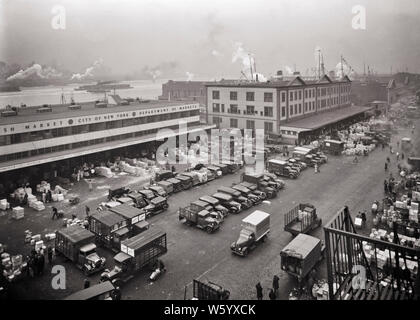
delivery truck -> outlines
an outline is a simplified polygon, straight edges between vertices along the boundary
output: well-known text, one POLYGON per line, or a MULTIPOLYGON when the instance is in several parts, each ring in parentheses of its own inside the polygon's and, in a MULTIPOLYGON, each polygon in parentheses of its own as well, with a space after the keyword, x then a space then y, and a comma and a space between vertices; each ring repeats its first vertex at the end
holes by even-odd
POLYGON ((101 282, 110 281, 117 286, 120 287, 125 283, 134 278, 137 273, 149 267, 149 271, 153 270, 159 258, 167 252, 167 242, 166 233, 159 229, 155 228, 151 228, 133 237, 121 242, 121 250, 118 254, 114 256, 115 267, 111 270, 105 270, 101 275, 101 282))
POLYGON ((215 211, 217 211, 219 212, 225 217, 229 215, 229 210, 225 207, 221 205, 219 200, 210 196, 205 195, 205 196, 200 197, 199 200, 200 200, 207 203, 213 207, 215 211))
POLYGON ((322 219, 318 217, 316 212, 316 208, 311 204, 305 203, 307 204, 299 204, 284 215, 284 230, 291 233, 293 237, 301 233, 308 233, 313 230, 321 226, 322 222, 322 219))
POLYGON ((213 216, 209 210, 205 209, 205 206, 212 206, 202 201, 195 201, 190 206, 178 209, 179 220, 184 222, 189 225, 193 225, 200 229, 204 230, 208 233, 212 233, 220 228, 220 225, 222 221, 218 216, 222 216, 219 212, 215 218, 214 214, 213 216))
POLYGON ((259 243, 264 241, 270 231, 270 214, 259 210, 257 210, 242 220, 241 229, 239 237, 236 241, 231 244, 231 248, 232 252, 238 255, 243 256, 247 256, 251 250, 253 250, 259 243))
POLYGON ((241 204, 241 207, 245 209, 248 209, 253 206, 253 202, 251 200, 244 196, 242 196, 241 192, 232 188, 222 186, 218 188, 218 192, 227 194, 232 196, 233 200, 241 204))
POLYGON ((343 141, 335 140, 325 140, 323 144, 323 150, 327 153, 334 155, 339 155, 343 152, 345 147, 345 143, 343 141))
POLYGON ((255 184, 259 190, 265 193, 268 199, 269 198, 275 198, 277 195, 277 190, 269 185, 269 182, 266 181, 265 176, 264 174, 244 174, 246 173, 242 174, 242 182, 241 184, 245 186, 250 188, 249 184, 255 184))
POLYGON ((95 238, 95 234, 78 225, 74 225, 57 231, 55 241, 55 249, 58 254, 61 255, 75 263, 77 267, 83 271, 85 275, 90 275, 96 272, 103 270, 106 262, 105 258, 98 255, 96 251, 96 245, 94 244, 95 238))
POLYGON ((289 177, 287 178, 295 179, 299 176, 299 172, 291 167, 291 166, 287 161, 275 159, 272 159, 268 161, 267 168, 270 173, 273 173, 278 176, 289 177))
POLYGON ((301 283, 306 280, 311 271, 323 258, 325 247, 321 240, 312 236, 300 233, 280 252, 281 262, 281 269, 297 279, 299 283, 301 283))
POLYGON ((230 296, 230 291, 224 289, 219 285, 209 281, 203 282, 193 279, 193 300, 228 300, 230 296))

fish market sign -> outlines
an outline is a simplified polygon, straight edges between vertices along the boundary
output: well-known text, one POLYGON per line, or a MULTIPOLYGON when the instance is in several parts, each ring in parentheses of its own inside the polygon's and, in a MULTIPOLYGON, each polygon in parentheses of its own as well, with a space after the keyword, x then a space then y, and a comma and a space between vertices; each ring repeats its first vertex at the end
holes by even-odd
POLYGON ((92 115, 59 119, 36 121, 32 121, 25 123, 19 123, 0 126, 0 136, 5 135, 30 132, 75 126, 82 125, 128 119, 138 118, 162 114, 198 109, 199 107, 197 103, 192 105, 184 105, 172 107, 167 107, 147 109, 127 111, 123 112, 96 115, 92 115))

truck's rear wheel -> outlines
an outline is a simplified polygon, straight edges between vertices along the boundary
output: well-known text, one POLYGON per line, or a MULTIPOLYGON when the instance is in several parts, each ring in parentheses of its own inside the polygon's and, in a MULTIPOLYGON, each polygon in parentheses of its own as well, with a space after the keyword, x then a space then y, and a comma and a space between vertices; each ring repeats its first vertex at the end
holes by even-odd
POLYGON ((247 247, 245 250, 244 248, 243 255, 246 256, 249 254, 249 250, 247 247))
POLYGON ((208 227, 205 228, 207 229, 205 229, 208 234, 210 234, 214 231, 213 230, 209 225, 208 227))

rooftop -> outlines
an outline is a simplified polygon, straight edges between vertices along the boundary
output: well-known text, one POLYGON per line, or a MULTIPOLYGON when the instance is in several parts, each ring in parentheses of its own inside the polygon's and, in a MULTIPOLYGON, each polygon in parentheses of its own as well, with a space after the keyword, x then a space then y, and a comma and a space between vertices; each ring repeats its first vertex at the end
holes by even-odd
MULTIPOLYGON (((95 106, 95 102, 80 103, 81 109, 69 109, 70 104, 60 105, 50 105, 52 111, 39 113, 38 110, 42 106, 24 107, 18 107, 18 116, 0 117, 0 125, 22 123, 33 121, 49 120, 60 119, 68 117, 73 117, 97 115, 111 113, 136 111, 139 110, 144 110, 152 108, 178 106, 188 104, 195 104, 198 102, 190 101, 164 101, 160 100, 140 101, 135 100, 128 105, 108 105, 108 107, 99 108, 95 106)), ((2 109, 1 111, 6 111, 2 109)))
POLYGON ((335 79, 333 80, 326 75, 323 76, 323 77, 317 80, 308 80, 301 77, 297 76, 291 79, 279 79, 269 80, 265 82, 260 82, 241 80, 223 80, 216 82, 207 82, 205 85, 208 87, 238 87, 261 88, 281 88, 298 86, 313 85, 322 85, 334 83, 349 83, 352 81, 346 76, 340 80, 335 79))
POLYGON ((284 127, 290 127, 303 129, 312 130, 318 129, 327 125, 343 120, 347 118, 370 110, 372 107, 354 106, 350 106, 348 107, 342 108, 331 111, 320 113, 306 118, 294 120, 281 125, 281 129, 284 127))

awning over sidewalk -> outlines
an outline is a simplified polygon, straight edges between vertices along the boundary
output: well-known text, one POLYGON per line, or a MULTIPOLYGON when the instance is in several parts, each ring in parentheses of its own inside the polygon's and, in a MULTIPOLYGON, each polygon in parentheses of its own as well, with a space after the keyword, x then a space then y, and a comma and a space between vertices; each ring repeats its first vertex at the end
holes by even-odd
POLYGON ((320 113, 314 116, 309 116, 309 117, 292 121, 280 126, 280 130, 292 130, 297 132, 308 131, 319 129, 328 125, 333 124, 351 117, 359 114, 363 113, 372 109, 371 107, 355 106, 351 106, 327 112, 320 113))

